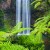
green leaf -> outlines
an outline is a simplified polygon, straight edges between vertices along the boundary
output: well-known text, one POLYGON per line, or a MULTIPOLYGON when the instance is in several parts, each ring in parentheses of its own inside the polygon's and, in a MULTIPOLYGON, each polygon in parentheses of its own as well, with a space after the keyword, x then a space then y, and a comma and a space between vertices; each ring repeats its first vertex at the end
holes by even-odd
POLYGON ((48 23, 48 28, 50 25, 50 20, 48 23))
POLYGON ((41 2, 37 2, 34 7, 35 8, 36 8, 41 5, 41 2))
POLYGON ((15 25, 11 31, 11 33, 18 33, 18 32, 22 25, 21 21, 20 24, 19 22, 16 26, 15 25))
POLYGON ((41 2, 43 0, 36 0, 32 2, 31 5, 32 5, 37 2, 41 2))
POLYGON ((42 36, 42 32, 41 34, 40 32, 36 34, 34 38, 34 42, 33 40, 34 45, 40 44, 43 43, 42 36))
POLYGON ((0 36, 2 36, 6 34, 6 32, 0 31, 0 36))
POLYGON ((25 30, 29 30, 31 28, 23 28, 21 27, 22 25, 21 21, 20 23, 19 23, 15 26, 14 27, 11 32, 13 34, 19 34, 17 33, 21 32, 25 30))

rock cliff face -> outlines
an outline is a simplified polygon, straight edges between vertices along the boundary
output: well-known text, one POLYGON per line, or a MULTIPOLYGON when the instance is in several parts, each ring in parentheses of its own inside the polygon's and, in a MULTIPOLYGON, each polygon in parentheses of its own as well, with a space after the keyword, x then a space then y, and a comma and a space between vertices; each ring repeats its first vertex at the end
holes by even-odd
POLYGON ((11 0, 5 0, 7 1, 2 1, 0 4, 0 10, 1 8, 4 9, 10 8, 11 2, 11 0))

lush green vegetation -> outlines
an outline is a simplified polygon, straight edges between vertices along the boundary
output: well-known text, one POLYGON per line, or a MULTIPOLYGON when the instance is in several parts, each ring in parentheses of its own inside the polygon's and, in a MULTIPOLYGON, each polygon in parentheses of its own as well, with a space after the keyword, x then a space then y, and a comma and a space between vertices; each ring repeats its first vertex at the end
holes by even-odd
MULTIPOLYGON (((50 6, 50 0, 44 0, 46 1, 40 0, 35 0, 31 3, 31 7, 32 6, 34 10, 40 10, 40 11, 44 10, 45 13, 42 15, 41 16, 43 17, 38 18, 33 25, 34 28, 30 29, 31 28, 20 28, 22 27, 22 23, 21 22, 16 25, 17 26, 11 27, 8 22, 11 22, 11 19, 10 21, 4 20, 3 21, 4 12, 1 8, 0 13, 0 21, 3 26, 4 23, 4 27, 1 27, 0 25, 0 50, 45 50, 45 44, 43 43, 45 43, 43 35, 47 35, 47 40, 48 38, 50 42, 50 9, 49 4, 50 6), (18 33, 23 31, 29 29, 31 30, 30 35, 23 35, 17 36, 18 33), (44 6, 44 4, 45 4, 45 5, 44 6)), ((1 0, 0 1, 1 3, 1 0)))
POLYGON ((21 28, 21 23, 18 23, 11 31, 10 33, 4 32, 5 31, 0 31, 0 49, 3 50, 5 49, 6 50, 8 49, 9 50, 13 50, 11 49, 15 50, 44 50, 44 46, 42 38, 42 34, 35 34, 37 35, 33 34, 33 36, 31 31, 31 33, 28 37, 27 35, 17 36, 15 38, 15 36, 18 32, 21 32, 29 28, 21 28), (18 27, 19 25, 19 29, 18 27), (19 31, 19 30, 20 30, 21 31, 19 31), (10 48, 10 49, 9 49, 9 48, 10 48))
POLYGON ((10 42, 11 37, 14 37, 12 36, 17 35, 17 33, 21 32, 29 28, 21 28, 21 23, 19 23, 10 31, 12 32, 8 33, 4 31, 0 31, 0 50, 29 50, 24 48, 26 47, 21 46, 16 44, 16 45, 11 43, 12 39, 10 42), (18 26, 19 26, 19 27, 18 28, 18 26))

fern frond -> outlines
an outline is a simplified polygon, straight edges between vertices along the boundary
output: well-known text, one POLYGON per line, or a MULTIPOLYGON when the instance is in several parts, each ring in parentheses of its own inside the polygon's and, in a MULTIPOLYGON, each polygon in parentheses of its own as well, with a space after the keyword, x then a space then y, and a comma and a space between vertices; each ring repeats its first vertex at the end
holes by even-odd
POLYGON ((34 34, 36 34, 40 32, 41 33, 45 33, 46 32, 50 33, 50 27, 49 29, 50 25, 50 13, 48 13, 48 14, 41 18, 39 18, 37 19, 35 24, 34 25, 35 28, 34 29, 31 33, 34 34))
POLYGON ((11 33, 14 34, 19 34, 17 33, 21 32, 25 30, 29 30, 31 28, 23 28, 21 27, 22 25, 21 21, 20 23, 19 23, 12 29, 11 33))
POLYGON ((35 3, 43 1, 41 0, 36 0, 32 2, 31 5, 33 5, 35 3))
POLYGON ((34 7, 35 9, 42 4, 40 3, 42 2, 37 2, 34 7))

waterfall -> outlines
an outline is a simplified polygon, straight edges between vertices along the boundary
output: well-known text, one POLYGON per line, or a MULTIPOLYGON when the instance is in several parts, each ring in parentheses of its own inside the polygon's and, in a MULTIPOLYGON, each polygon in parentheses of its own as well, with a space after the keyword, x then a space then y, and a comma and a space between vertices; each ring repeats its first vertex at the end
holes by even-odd
MULTIPOLYGON (((17 23, 22 21, 23 24, 22 24, 23 25, 22 27, 24 28, 30 28, 30 7, 29 4, 30 4, 30 1, 29 0, 16 0, 16 25, 17 23)), ((29 34, 30 33, 30 30, 23 31, 21 34, 29 34)), ((20 34, 20 33, 19 34, 20 34)))
POLYGON ((21 21, 21 0, 16 0, 16 24, 21 21))

